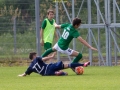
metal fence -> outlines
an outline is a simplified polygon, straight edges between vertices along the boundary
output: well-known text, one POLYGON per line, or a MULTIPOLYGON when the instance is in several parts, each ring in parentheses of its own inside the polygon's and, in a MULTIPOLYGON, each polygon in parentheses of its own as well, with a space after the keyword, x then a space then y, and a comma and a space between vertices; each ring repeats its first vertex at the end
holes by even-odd
MULTIPOLYGON (((95 64, 96 65, 105 65, 109 66, 114 65, 118 65, 119 63, 119 56, 120 48, 119 50, 120 40, 119 42, 120 34, 120 30, 119 32, 120 24, 120 1, 118 0, 43 0, 5 0, 6 2, 4 5, 0 4, 0 10, 1 8, 0 17, 0 47, 0 56, 3 57, 18 55, 22 57, 32 51, 36 51, 39 53, 43 53, 44 51, 42 46, 40 49, 39 38, 39 31, 41 24, 41 23, 46 16, 48 14, 46 13, 48 9, 53 9, 55 12, 55 18, 57 23, 59 24, 68 22, 71 23, 74 17, 78 17, 82 19, 82 24, 80 27, 79 31, 82 37, 88 41, 91 45, 97 48, 98 48, 98 52, 94 52, 91 50, 85 47, 74 39, 72 43, 70 44, 70 48, 72 48, 75 50, 82 52, 84 56, 89 57, 85 59, 89 59, 91 61, 91 65, 95 64), (40 15, 39 12, 39 8, 40 10, 40 15), (39 22, 40 20, 40 24, 39 26, 39 22)), ((61 56, 60 57, 59 53, 57 58, 58 60, 62 59, 63 55, 61 56)), ((58 30, 58 34, 60 35, 62 30, 58 30)), ((70 56, 67 58, 71 60, 70 56)))
MULTIPOLYGON (((120 38, 120 30, 119 32, 120 24, 120 7, 119 0, 78 0, 71 0, 66 4, 65 4, 63 0, 61 2, 57 3, 56 4, 56 19, 57 23, 61 23, 58 17, 60 17, 61 16, 59 12, 60 11, 59 8, 61 4, 63 7, 63 9, 61 10, 65 11, 65 17, 66 19, 66 16, 71 24, 71 20, 75 17, 80 17, 82 20, 82 25, 80 26, 80 30, 81 36, 85 37, 86 35, 86 40, 88 40, 89 44, 97 48, 98 49, 98 53, 93 51, 89 49, 88 53, 89 55, 89 59, 91 62, 91 64, 92 66, 95 61, 93 57, 97 56, 95 54, 98 56, 97 65, 104 65, 109 66, 114 65, 118 65, 119 61, 120 49, 119 47, 120 43, 118 39, 120 38), (70 5, 70 12, 67 6, 68 5, 70 5)), ((84 53, 87 49, 88 50, 87 48, 83 49, 84 47, 81 49, 81 47, 74 39, 73 44, 73 49, 79 50, 84 53)), ((63 15, 62 18, 64 17, 63 15)), ((64 18, 63 20, 65 20, 64 18)))
POLYGON ((33 8, 29 9, 26 8, 29 7, 29 3, 27 2, 23 2, 19 0, 5 0, 5 2, 1 3, 1 5, 0 10, 1 8, 0 17, 0 56, 6 56, 4 57, 15 55, 21 55, 28 54, 28 52, 33 51, 36 49, 36 42, 35 37, 36 39, 35 30, 35 13, 34 3, 36 2, 33 2, 33 8), (30 13, 33 12, 33 14, 30 13))

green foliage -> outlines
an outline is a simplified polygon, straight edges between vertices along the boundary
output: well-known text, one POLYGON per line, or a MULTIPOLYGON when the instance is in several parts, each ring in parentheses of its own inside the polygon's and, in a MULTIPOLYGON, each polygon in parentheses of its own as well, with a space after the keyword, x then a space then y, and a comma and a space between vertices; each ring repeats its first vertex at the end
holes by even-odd
POLYGON ((23 73, 26 69, 28 67, 0 67, 0 90, 34 90, 119 90, 120 76, 119 67, 90 67, 84 68, 84 74, 82 75, 77 75, 70 69, 69 69, 64 70, 70 74, 67 76, 41 76, 37 74, 34 73, 29 76, 25 77, 19 77, 16 75, 23 73))
POLYGON ((5 33, 9 33, 8 32, 13 30, 13 26, 14 18, 16 18, 17 24, 18 32, 23 33, 27 30, 29 25, 33 23, 31 22, 35 19, 34 15, 35 17, 34 2, 33 4, 34 0, 3 0, 5 1, 1 1, 0 8, 1 12, 0 13, 0 21, 2 21, 1 25, 0 23, 0 28, 1 32, 0 30, 0 35, 5 33), (21 28, 18 28, 19 27, 21 28))

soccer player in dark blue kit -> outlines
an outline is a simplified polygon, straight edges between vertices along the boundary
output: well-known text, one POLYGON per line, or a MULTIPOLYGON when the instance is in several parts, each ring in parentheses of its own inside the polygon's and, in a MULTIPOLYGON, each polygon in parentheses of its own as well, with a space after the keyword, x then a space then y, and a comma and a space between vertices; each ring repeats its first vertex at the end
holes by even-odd
POLYGON ((47 64, 44 62, 50 59, 54 58, 55 54, 54 53, 50 56, 44 57, 37 57, 37 53, 33 52, 29 54, 29 57, 32 61, 30 65, 26 71, 25 73, 18 75, 19 76, 24 76, 29 75, 33 72, 37 73, 43 76, 49 76, 54 75, 58 76, 67 75, 67 73, 60 70, 62 70, 68 68, 74 68, 78 66, 82 66, 87 67, 90 63, 91 62, 86 62, 83 64, 77 63, 63 64, 63 62, 61 61, 55 63, 47 64))

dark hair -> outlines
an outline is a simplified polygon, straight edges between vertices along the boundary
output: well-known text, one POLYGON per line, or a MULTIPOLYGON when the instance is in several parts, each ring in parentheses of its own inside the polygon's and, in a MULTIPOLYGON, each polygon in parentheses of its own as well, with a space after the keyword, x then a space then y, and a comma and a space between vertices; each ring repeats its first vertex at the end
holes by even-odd
POLYGON ((31 52, 29 55, 29 59, 31 59, 32 60, 34 55, 38 54, 35 52, 31 52))
POLYGON ((73 26, 81 24, 81 19, 80 19, 76 17, 76 18, 73 19, 72 24, 73 26))
POLYGON ((54 11, 52 10, 48 10, 47 13, 49 16, 49 13, 53 13, 54 15, 54 11))

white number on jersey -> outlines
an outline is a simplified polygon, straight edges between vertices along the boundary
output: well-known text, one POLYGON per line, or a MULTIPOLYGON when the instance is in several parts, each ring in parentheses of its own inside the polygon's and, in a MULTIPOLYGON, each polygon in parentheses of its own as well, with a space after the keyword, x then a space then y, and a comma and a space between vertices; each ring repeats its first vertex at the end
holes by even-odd
POLYGON ((64 31, 62 35, 63 39, 67 39, 69 35, 69 32, 65 30, 64 31))
POLYGON ((44 66, 42 67, 37 63, 33 66, 33 70, 34 69, 39 73, 41 73, 44 68, 44 66))

